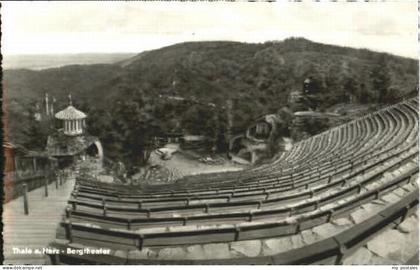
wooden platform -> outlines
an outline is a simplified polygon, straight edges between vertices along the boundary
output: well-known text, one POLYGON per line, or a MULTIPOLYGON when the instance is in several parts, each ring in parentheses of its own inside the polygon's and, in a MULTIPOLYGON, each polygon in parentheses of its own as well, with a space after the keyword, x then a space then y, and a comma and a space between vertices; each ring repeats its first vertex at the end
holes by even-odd
POLYGON ((49 243, 55 239, 57 225, 61 220, 71 192, 74 186, 74 178, 71 177, 61 185, 59 185, 57 190, 55 181, 48 186, 48 197, 45 197, 45 187, 39 188, 28 193, 29 215, 24 215, 23 198, 22 196, 3 205, 3 250, 4 260, 3 264, 48 264, 49 262, 46 255, 42 254, 19 254, 13 252, 13 248, 18 248, 39 249, 42 251, 49 243))

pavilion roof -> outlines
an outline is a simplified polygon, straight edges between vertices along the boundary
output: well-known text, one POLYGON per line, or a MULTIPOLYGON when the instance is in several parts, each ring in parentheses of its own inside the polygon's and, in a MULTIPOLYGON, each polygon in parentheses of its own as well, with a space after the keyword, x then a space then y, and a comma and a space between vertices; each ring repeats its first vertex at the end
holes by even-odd
POLYGON ((65 109, 56 113, 55 116, 57 119, 64 120, 72 120, 83 119, 87 117, 87 115, 81 111, 76 109, 76 108, 71 105, 70 105, 65 109))

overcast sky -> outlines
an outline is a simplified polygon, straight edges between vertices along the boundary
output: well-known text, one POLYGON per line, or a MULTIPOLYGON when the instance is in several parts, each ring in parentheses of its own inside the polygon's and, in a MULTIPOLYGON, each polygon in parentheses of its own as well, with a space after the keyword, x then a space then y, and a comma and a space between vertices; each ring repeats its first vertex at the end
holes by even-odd
POLYGON ((139 52, 185 41, 218 40, 230 40, 248 42, 263 42, 269 40, 282 40, 291 36, 300 36, 318 42, 364 48, 417 58, 417 0, 401 0, 400 1, 347 3, 342 1, 336 3, 303 1, 303 3, 290 3, 283 1, 278 3, 184 2, 44 2, 2 2, 2 53, 6 55, 23 54, 78 53, 89 52, 139 52))

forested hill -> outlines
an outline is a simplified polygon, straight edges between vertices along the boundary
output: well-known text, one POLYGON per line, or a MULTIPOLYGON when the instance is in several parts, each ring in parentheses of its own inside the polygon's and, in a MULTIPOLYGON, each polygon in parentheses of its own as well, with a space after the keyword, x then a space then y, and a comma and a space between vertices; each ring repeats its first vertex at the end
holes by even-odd
POLYGON ((323 93, 339 95, 341 91, 348 90, 365 97, 366 101, 374 98, 375 71, 376 67, 389 76, 389 82, 385 82, 390 90, 402 94, 412 91, 417 79, 417 61, 392 55, 316 43, 299 38, 277 42, 268 42, 261 44, 250 44, 235 42, 199 42, 183 43, 156 50, 144 52, 117 64, 75 65, 38 71, 20 70, 7 70, 3 76, 11 97, 19 98, 24 96, 29 99, 41 97, 43 93, 47 92, 61 99, 71 92, 76 100, 95 100, 99 97, 119 96, 119 89, 129 87, 146 93, 179 95, 183 97, 193 97, 214 101, 224 100, 228 96, 260 101, 266 110, 274 109, 284 102, 284 97, 289 91, 301 87, 302 80, 309 75, 319 80, 323 93))
POLYGON ((25 139, 18 134, 25 117, 22 113, 34 107, 36 101, 41 102, 45 91, 57 99, 57 107, 64 108, 67 95, 71 92, 75 104, 90 115, 92 132, 100 133, 112 128, 99 126, 105 114, 110 123, 114 121, 116 126, 130 127, 130 125, 145 126, 153 124, 155 129, 169 129, 175 126, 186 129, 193 133, 202 132, 216 133, 213 123, 207 123, 202 119, 214 119, 213 113, 221 113, 226 101, 229 97, 234 99, 234 124, 244 128, 254 118, 265 113, 273 113, 286 104, 287 96, 292 90, 300 89, 305 78, 311 76, 317 81, 321 95, 321 109, 346 100, 346 96, 349 92, 355 97, 355 101, 361 103, 378 102, 378 92, 386 92, 385 102, 391 102, 398 97, 414 91, 417 85, 417 60, 364 50, 315 43, 301 38, 291 38, 284 41, 253 44, 234 42, 188 42, 141 53, 128 59, 113 64, 75 65, 37 71, 23 70, 5 70, 4 75, 4 86, 8 94, 12 131, 20 141, 25 139), (173 101, 166 102, 161 95, 197 101, 183 107, 173 101), (130 121, 130 117, 125 118, 124 113, 131 115, 131 119, 138 117, 147 122, 130 121), (216 103, 216 110, 211 110, 201 104, 216 103))

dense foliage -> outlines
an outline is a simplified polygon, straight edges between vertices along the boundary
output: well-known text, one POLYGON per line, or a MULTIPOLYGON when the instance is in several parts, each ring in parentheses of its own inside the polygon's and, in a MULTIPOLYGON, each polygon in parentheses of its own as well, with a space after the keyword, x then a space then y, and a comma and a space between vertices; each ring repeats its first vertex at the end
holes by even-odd
POLYGON ((57 99, 56 109, 65 107, 67 94, 71 93, 76 107, 88 113, 89 133, 99 136, 103 142, 107 156, 127 162, 140 163, 147 159, 147 149, 151 144, 153 137, 172 131, 181 131, 192 134, 202 134, 216 139, 227 130, 228 114, 233 114, 234 130, 243 130, 258 116, 268 113, 275 113, 282 107, 287 105, 287 97, 291 91, 301 89, 304 78, 311 76, 316 82, 319 92, 319 109, 323 110, 335 104, 344 102, 365 103, 375 102, 392 103, 399 97, 415 91, 418 83, 416 60, 364 50, 320 44, 299 38, 293 38, 280 42, 269 42, 258 44, 249 44, 234 42, 205 42, 183 43, 156 50, 144 52, 136 56, 115 64, 89 65, 77 65, 38 71, 22 70, 7 70, 4 74, 4 86, 7 94, 11 137, 20 143, 37 146, 29 129, 34 127, 31 113, 26 110, 36 102, 41 103, 45 91, 57 99), (232 111, 227 110, 225 102, 230 99, 234 101, 232 111))

